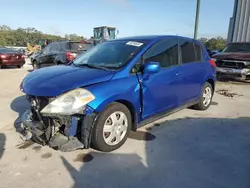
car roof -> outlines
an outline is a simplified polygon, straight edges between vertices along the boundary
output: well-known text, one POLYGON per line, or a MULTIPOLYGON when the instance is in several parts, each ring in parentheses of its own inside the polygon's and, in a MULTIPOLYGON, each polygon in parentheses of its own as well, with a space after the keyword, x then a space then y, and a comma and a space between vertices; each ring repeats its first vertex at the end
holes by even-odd
POLYGON ((140 36, 136 36, 126 37, 115 39, 113 40, 154 40, 158 39, 169 38, 173 37, 186 39, 190 40, 194 40, 195 41, 194 39, 186 37, 175 35, 144 35, 140 36))
POLYGON ((65 41, 55 41, 50 43, 80 43, 80 41, 73 41, 67 40, 65 41))

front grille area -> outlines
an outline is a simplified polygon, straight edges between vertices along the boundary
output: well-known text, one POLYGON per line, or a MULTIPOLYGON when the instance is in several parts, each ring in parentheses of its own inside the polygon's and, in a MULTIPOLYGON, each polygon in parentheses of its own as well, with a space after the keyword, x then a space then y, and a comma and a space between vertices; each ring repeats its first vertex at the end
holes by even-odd
POLYGON ((217 67, 227 68, 240 69, 246 68, 245 62, 240 61, 228 60, 217 60, 216 63, 217 67))
POLYGON ((27 96, 27 98, 31 106, 31 110, 33 115, 33 117, 32 117, 34 121, 36 121, 40 122, 41 120, 48 126, 49 121, 47 117, 42 117, 40 113, 40 112, 52 99, 53 98, 45 97, 29 96, 27 96))
POLYGON ((43 97, 31 96, 27 96, 28 100, 29 101, 31 105, 31 109, 33 116, 33 120, 36 121, 40 122, 42 119, 42 121, 46 127, 53 126, 57 126, 66 125, 70 124, 71 118, 70 116, 65 116, 55 115, 55 117, 47 116, 42 116, 42 114, 40 113, 43 108, 48 105, 51 101, 55 99, 56 98, 50 97, 43 97))
POLYGON ((45 97, 44 97, 28 96, 28 100, 30 103, 32 107, 33 108, 34 108, 40 112, 49 102, 49 98, 45 97))

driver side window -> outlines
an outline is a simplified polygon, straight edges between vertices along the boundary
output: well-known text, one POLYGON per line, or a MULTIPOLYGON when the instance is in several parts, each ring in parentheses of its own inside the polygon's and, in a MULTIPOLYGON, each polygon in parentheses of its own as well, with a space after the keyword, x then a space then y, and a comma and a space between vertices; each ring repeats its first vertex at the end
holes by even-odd
POLYGON ((177 38, 167 38, 159 41, 151 47, 149 49, 143 56, 144 63, 153 62, 158 62, 162 68, 166 68, 172 66, 178 65, 179 64, 178 53, 178 42, 177 38))

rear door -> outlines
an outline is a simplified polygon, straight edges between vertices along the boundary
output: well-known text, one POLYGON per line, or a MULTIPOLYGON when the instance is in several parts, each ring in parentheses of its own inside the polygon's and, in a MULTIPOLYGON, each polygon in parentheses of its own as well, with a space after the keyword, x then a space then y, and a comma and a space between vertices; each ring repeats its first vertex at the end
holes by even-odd
POLYGON ((55 43, 51 43, 51 45, 49 49, 49 51, 47 57, 48 59, 47 64, 50 65, 54 65, 55 63, 55 58, 58 54, 60 50, 60 43, 58 42, 53 42, 55 43))
POLYGON ((42 50, 41 54, 37 57, 37 59, 38 61, 41 66, 41 67, 46 66, 48 65, 50 61, 49 56, 49 54, 52 43, 48 45, 42 50))
POLYGON ((178 41, 176 37, 170 37, 172 38, 167 38, 160 41, 153 45, 143 56, 144 64, 151 62, 159 62, 161 67, 160 72, 150 75, 145 79, 141 73, 139 76, 139 80, 141 81, 142 91, 142 96, 143 110, 142 119, 144 119, 159 112, 163 112, 176 107, 179 105, 179 96, 181 91, 179 86, 180 86, 182 80, 179 76, 179 69, 178 46, 178 41))
POLYGON ((181 54, 181 62, 182 64, 180 68, 181 72, 182 82, 182 89, 183 91, 181 97, 181 104, 186 104, 184 103, 190 102, 194 100, 199 99, 206 74, 205 67, 205 61, 203 60, 202 49, 200 45, 196 43, 191 39, 186 39, 180 38, 179 41, 180 48, 181 54))

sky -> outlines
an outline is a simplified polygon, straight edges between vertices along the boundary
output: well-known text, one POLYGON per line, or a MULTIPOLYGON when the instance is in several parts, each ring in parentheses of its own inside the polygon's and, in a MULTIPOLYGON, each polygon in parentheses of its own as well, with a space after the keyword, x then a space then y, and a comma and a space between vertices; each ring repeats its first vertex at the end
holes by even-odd
MULTIPOLYGON (((93 35, 93 27, 106 25, 116 27, 119 31, 118 37, 141 35, 169 34, 193 37, 195 18, 196 4, 196 0, 39 0, 7 0, 0 0, 1 9, 0 14, 0 25, 6 25, 15 29, 19 27, 25 28, 28 27, 33 27, 45 33, 60 35, 71 34, 75 33, 82 36, 89 37, 93 35)), ((212 37, 221 36, 226 37, 228 32, 229 20, 233 13, 234 0, 201 0, 199 27, 198 37, 212 37)))

